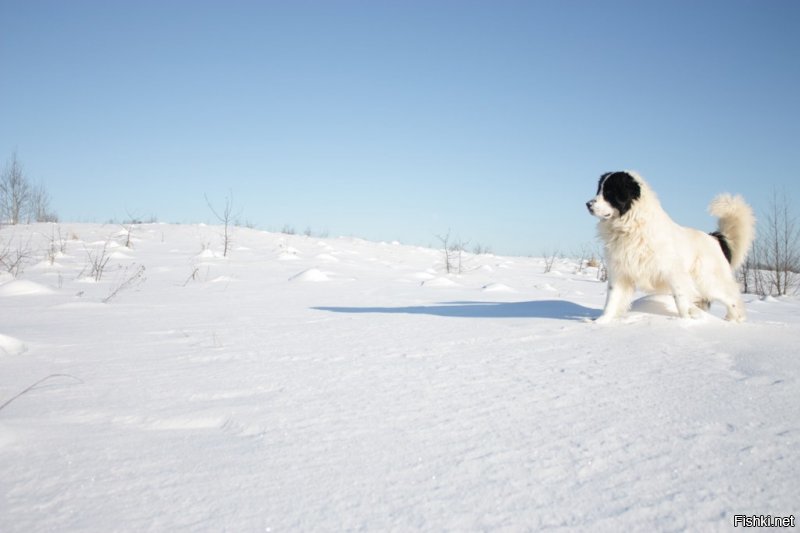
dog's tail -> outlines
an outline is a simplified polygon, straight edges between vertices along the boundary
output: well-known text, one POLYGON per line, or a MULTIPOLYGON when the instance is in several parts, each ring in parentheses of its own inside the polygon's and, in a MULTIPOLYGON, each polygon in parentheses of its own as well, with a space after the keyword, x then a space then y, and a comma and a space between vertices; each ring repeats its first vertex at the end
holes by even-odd
POLYGON ((719 218, 718 224, 719 230, 712 235, 718 239, 723 250, 731 265, 735 269, 743 264, 755 237, 755 217, 751 208, 740 195, 721 194, 713 199, 708 209, 711 214, 719 218))

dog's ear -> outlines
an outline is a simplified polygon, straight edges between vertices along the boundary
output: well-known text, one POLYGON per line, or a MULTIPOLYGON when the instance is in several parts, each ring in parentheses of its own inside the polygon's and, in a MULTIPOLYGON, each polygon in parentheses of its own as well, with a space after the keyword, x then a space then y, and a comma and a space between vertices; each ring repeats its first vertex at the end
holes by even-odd
POLYGON ((617 208, 621 216, 625 215, 631 208, 634 202, 640 198, 641 192, 641 188, 637 180, 627 172, 621 172, 616 189, 618 203, 617 208))
POLYGON ((641 188, 636 178, 626 172, 616 172, 605 175, 601 180, 601 186, 605 200, 618 210, 620 216, 624 216, 632 207, 634 202, 639 199, 641 192, 641 188))
POLYGON ((603 184, 603 183, 607 178, 613 174, 615 173, 613 172, 606 172, 600 176, 598 183, 598 186, 596 194, 599 195, 601 191, 603 184))

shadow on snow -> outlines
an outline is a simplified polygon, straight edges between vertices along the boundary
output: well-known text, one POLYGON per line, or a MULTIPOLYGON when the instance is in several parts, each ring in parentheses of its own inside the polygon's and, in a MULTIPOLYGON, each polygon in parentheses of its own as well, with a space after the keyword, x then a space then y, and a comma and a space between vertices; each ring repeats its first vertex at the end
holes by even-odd
POLYGON ((542 318, 568 320, 584 320, 588 318, 595 318, 601 314, 599 310, 586 307, 565 300, 539 300, 522 302, 499 302, 465 301, 443 302, 435 305, 398 307, 342 307, 320 306, 312 309, 340 313, 365 314, 419 314, 449 317, 490 318, 542 318))

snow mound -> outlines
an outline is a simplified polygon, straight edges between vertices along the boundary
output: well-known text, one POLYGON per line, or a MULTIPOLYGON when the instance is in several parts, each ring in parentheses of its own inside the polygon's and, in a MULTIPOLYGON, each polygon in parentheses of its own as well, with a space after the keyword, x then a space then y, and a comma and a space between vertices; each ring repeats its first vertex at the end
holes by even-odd
POLYGON ((27 280, 14 280, 0 286, 0 296, 22 296, 27 295, 50 294, 54 292, 50 289, 40 284, 27 280))
POLYGON ((552 292, 558 292, 558 289, 548 283, 543 283, 545 284, 540 284, 536 285, 536 288, 540 290, 552 292))
POLYGON ((425 281, 434 279, 436 276, 427 272, 418 272, 416 273, 411 275, 412 278, 425 281))
POLYGON ((11 355, 18 355, 24 353, 27 349, 23 342, 16 338, 0 334, 0 354, 11 355))
POLYGON ((211 282, 209 283, 225 283, 230 282, 235 280, 231 277, 227 276, 219 276, 209 281, 211 282))
POLYGON ((316 282, 322 282, 331 280, 328 274, 315 268, 311 268, 293 276, 288 281, 316 282))
POLYGON ((30 267, 33 270, 50 270, 62 268, 64 266, 57 262, 52 262, 52 263, 48 260, 43 260, 30 267))
POLYGON ((437 277, 422 282, 421 285, 427 287, 458 287, 461 285, 448 278, 444 277, 437 277))
POLYGON ((120 260, 132 259, 132 256, 129 255, 123 252, 117 251, 110 253, 109 256, 110 257, 114 259, 122 259, 120 260))
POLYGON ((78 310, 97 309, 105 309, 105 304, 99 302, 81 301, 75 302, 69 302, 61 304, 56 305, 52 307, 53 309, 66 310, 73 310, 80 309, 78 310))
POLYGON ((630 310, 633 312, 638 312, 650 314, 669 316, 677 316, 678 314, 674 299, 671 295, 649 295, 638 299, 633 302, 630 310))
POLYGON ((291 246, 289 246, 282 249, 278 256, 278 259, 283 261, 286 260, 296 260, 300 259, 300 250, 291 246))
POLYGON ((216 258, 221 256, 221 254, 216 253, 209 249, 205 249, 195 257, 198 257, 196 258, 207 259, 212 258, 216 258))
POLYGON ((486 292, 504 292, 511 293, 518 292, 510 286, 500 283, 491 283, 483 286, 482 290, 486 292))
POLYGON ((332 263, 338 263, 339 259, 332 255, 323 253, 316 256, 316 259, 323 262, 332 263))

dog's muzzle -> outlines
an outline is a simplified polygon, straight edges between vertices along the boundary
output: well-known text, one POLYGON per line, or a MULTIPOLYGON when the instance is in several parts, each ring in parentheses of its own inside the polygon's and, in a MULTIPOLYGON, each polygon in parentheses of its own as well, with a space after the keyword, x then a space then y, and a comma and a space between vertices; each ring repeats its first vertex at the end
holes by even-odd
POLYGON ((588 210, 591 214, 594 214, 593 207, 596 202, 597 201, 593 199, 585 203, 588 210))

